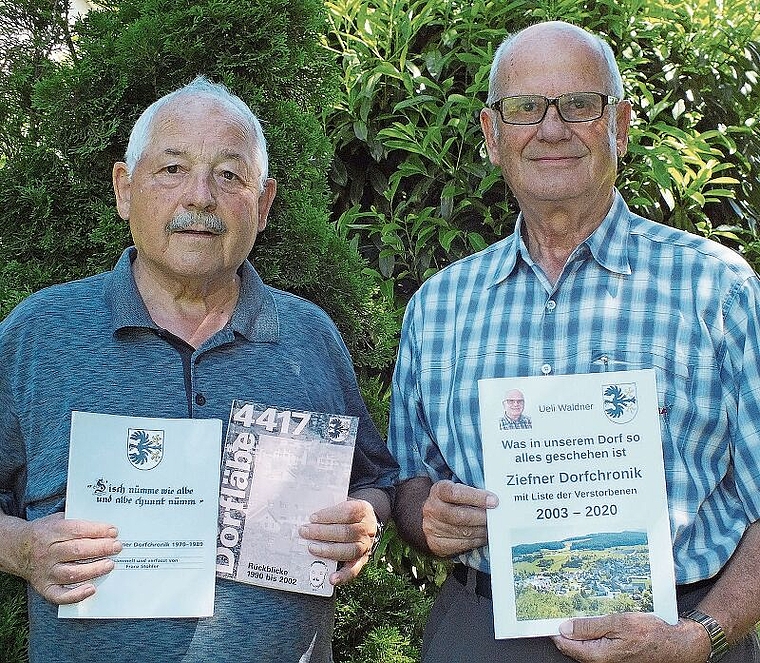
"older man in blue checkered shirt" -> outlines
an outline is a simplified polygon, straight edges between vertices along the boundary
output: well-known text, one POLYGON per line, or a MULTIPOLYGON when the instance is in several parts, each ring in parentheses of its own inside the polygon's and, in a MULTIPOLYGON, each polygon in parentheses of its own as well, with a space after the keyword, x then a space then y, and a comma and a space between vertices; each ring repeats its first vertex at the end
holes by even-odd
POLYGON ((504 412, 504 416, 500 418, 499 425, 499 430, 507 430, 528 429, 532 428, 532 421, 524 412, 525 403, 524 396, 519 390, 510 390, 506 395, 503 402, 504 412))
POLYGON ((419 548, 458 562, 435 603, 423 642, 422 663, 572 661, 687 663, 760 661, 753 625, 760 619, 760 388, 760 285, 754 272, 737 254, 711 241, 646 220, 630 212, 614 185, 619 158, 626 152, 631 110, 612 51, 604 41, 581 29, 559 21, 534 25, 506 40, 494 56, 487 107, 480 114, 490 161, 499 168, 522 209, 514 233, 480 253, 457 262, 427 281, 411 300, 406 312, 394 382, 389 443, 402 468, 395 517, 402 536, 419 548), (656 373, 679 608, 685 617, 673 626, 646 612, 568 620, 552 638, 494 640, 486 514, 498 501, 483 488, 477 380, 483 378, 586 373, 651 367, 656 373))

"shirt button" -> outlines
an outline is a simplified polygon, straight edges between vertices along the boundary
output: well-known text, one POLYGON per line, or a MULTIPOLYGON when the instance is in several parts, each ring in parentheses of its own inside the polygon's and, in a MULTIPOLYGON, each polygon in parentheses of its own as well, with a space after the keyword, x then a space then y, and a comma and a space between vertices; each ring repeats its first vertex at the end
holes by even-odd
POLYGON ((551 374, 552 370, 552 366, 550 364, 546 363, 544 364, 543 364, 541 368, 541 372, 545 375, 551 374))
POLYGON ((549 300, 546 305, 546 309, 549 311, 553 311, 556 307, 556 302, 553 300, 549 300))
POLYGON ((200 393, 197 393, 195 397, 195 402, 198 406, 202 406, 206 403, 206 399, 204 395, 200 393))

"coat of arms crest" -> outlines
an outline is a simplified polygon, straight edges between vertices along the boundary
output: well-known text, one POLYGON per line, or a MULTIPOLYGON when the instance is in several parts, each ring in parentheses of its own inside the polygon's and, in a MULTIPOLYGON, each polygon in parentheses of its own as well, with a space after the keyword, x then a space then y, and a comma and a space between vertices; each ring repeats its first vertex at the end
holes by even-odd
POLYGON ((629 422, 634 419, 638 411, 638 403, 636 387, 636 383, 619 383, 615 384, 603 385, 603 407, 605 414, 609 420, 615 423, 624 424, 629 422))
POLYGON ((150 470, 154 468, 161 462, 164 452, 164 430, 133 429, 129 427, 127 442, 127 457, 130 463, 136 468, 142 470, 150 470))

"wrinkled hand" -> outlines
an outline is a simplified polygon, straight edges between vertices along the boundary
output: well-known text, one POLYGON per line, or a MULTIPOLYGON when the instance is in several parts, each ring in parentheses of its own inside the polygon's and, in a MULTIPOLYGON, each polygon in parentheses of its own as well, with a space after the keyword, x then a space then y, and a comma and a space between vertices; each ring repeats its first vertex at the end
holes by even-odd
POLYGON ((684 620, 675 625, 670 625, 652 614, 636 613, 621 613, 601 617, 577 618, 563 622, 560 626, 560 635, 552 638, 558 649, 564 654, 582 663, 702 663, 708 658, 710 651, 709 640, 703 627, 698 624, 684 620))
POLYGON ((115 563, 107 556, 119 553, 123 547, 116 539, 118 533, 115 527, 107 524, 78 520, 65 520, 61 512, 52 515, 24 523, 21 530, 17 548, 18 572, 39 594, 52 603, 59 605, 79 602, 95 593, 95 587, 90 581, 111 571, 115 563))
POLYGON ((378 525, 372 505, 367 501, 359 499, 349 499, 334 506, 323 509, 310 516, 310 523, 299 527, 299 535, 311 541, 308 547, 310 553, 318 557, 344 562, 337 571, 330 576, 329 581, 334 585, 344 584, 354 579, 359 573, 368 560, 378 525))
POLYGON ((490 492, 446 480, 442 480, 433 484, 422 509, 422 528, 428 545, 432 553, 440 557, 448 557, 487 544, 486 509, 498 506, 498 498, 490 492))

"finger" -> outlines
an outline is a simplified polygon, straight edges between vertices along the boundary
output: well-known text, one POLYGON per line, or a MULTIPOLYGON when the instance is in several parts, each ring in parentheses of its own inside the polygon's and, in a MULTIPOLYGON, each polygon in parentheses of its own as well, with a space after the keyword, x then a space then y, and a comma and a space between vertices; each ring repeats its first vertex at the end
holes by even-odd
POLYGON ((44 598, 53 604, 60 605, 75 603, 79 602, 95 594, 96 590, 95 586, 90 583, 70 587, 59 585, 52 585, 47 592, 43 593, 44 598))
POLYGON ((474 544, 479 541, 482 542, 477 545, 484 545, 487 541, 487 530, 483 527, 474 527, 472 528, 465 527, 455 529, 452 533, 440 534, 438 535, 452 540, 467 541, 474 544))
POLYGON ((114 561, 108 558, 92 562, 78 563, 62 563, 54 565, 50 572, 49 577, 53 584, 63 586, 74 586, 89 582, 98 577, 104 576, 116 567, 114 561))
POLYGON ((106 523, 82 520, 72 520, 61 517, 50 517, 50 522, 42 523, 42 519, 33 522, 41 524, 50 531, 54 540, 62 541, 72 539, 114 539, 118 537, 118 529, 113 525, 106 523))
POLYGON ((572 619, 561 623, 559 627, 560 634, 566 638, 574 640, 595 640, 607 636, 613 629, 610 616, 599 616, 601 617, 579 618, 572 619))
POLYGON ((320 510, 310 515, 310 522, 320 524, 343 523, 357 523, 364 520, 375 521, 374 513, 371 506, 367 501, 360 500, 349 499, 338 504, 320 510))
POLYGON ((314 542, 309 543, 308 548, 309 552, 314 556, 338 561, 351 561, 356 560, 362 557, 367 557, 371 547, 371 541, 367 538, 365 542, 340 543, 314 542))
POLYGON ((495 494, 463 484, 445 480, 434 483, 430 493, 431 497, 452 504, 456 504, 484 509, 487 508, 492 508, 498 505, 498 498, 495 494))
POLYGON ((486 536, 480 537, 472 537, 468 539, 460 538, 453 538, 437 535, 431 535, 426 533, 426 540, 432 552, 438 556, 445 557, 458 554, 487 544, 488 540, 486 536))
POLYGON ((60 562, 70 562, 94 560, 118 554, 122 551, 122 545, 120 541, 109 538, 88 539, 84 538, 78 538, 76 539, 67 540, 57 542, 50 546, 50 555, 60 562))
POLYGON ((428 500, 423 505, 423 519, 437 522, 446 527, 446 531, 452 533, 463 528, 486 527, 487 518, 485 509, 477 508, 469 506, 461 506, 434 500, 428 500))
POLYGON ((34 586, 36 590, 48 600, 56 604, 65 604, 81 601, 95 593, 96 589, 91 580, 106 575, 115 568, 115 564, 112 559, 108 558, 93 562, 64 564, 57 564, 52 571, 46 583, 43 587, 34 586))
POLYGON ((352 562, 348 562, 341 566, 337 571, 330 575, 329 580, 331 584, 336 586, 348 583, 357 577, 361 570, 368 560, 368 556, 365 555, 357 559, 352 562))
POLYGON ((368 540, 374 536, 369 530, 369 526, 362 523, 353 523, 351 524, 312 524, 304 525, 299 528, 299 535, 303 538, 315 541, 334 542, 356 542, 364 539, 368 540))
POLYGON ((446 513, 436 514, 432 512, 424 512, 423 525, 423 530, 430 535, 436 535, 454 538, 469 539, 483 537, 487 536, 487 525, 485 519, 474 515, 463 515, 460 517, 453 513, 446 513))

